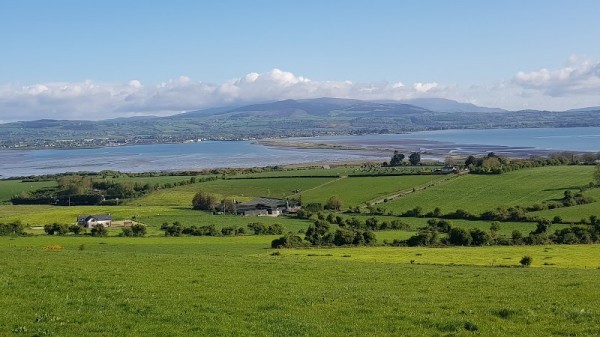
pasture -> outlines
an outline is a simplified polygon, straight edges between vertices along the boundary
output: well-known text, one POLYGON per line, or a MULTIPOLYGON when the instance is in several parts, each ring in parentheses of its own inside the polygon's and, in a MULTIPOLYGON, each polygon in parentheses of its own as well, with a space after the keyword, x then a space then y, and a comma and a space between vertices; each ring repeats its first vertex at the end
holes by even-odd
MULTIPOLYGON (((341 174, 353 168, 341 168, 336 171, 312 168, 303 175, 302 170, 282 171, 282 177, 236 175, 217 180, 159 189, 141 198, 126 201, 118 206, 88 206, 0 205, 0 222, 20 221, 34 227, 54 222, 74 223, 77 215, 111 213, 115 220, 133 219, 148 225, 148 238, 116 237, 122 230, 111 227, 108 237, 73 236, 46 236, 41 229, 27 228, 27 232, 40 235, 21 237, 0 237, 0 288, 0 336, 123 336, 146 335, 175 336, 205 335, 216 336, 389 336, 408 335, 451 336, 548 336, 552 335, 595 336, 600 335, 600 293, 597 288, 600 271, 600 245, 574 245, 417 248, 387 246, 272 250, 269 243, 278 236, 192 237, 164 237, 159 228, 163 222, 191 225, 244 226, 251 222, 278 223, 293 233, 306 229, 313 220, 283 217, 243 217, 191 210, 191 197, 200 190, 244 201, 259 196, 286 197, 302 194, 302 202, 324 202, 332 195, 339 195, 346 207, 405 193, 400 198, 377 205, 397 213, 420 205, 427 212, 439 206, 446 213, 460 208, 477 213, 500 206, 528 205, 561 198, 565 190, 576 191, 591 180, 592 167, 564 166, 530 169, 499 175, 438 176, 434 175, 363 177, 341 174), (519 260, 526 255, 534 258, 531 268, 519 267, 519 260)), ((531 213, 550 218, 558 214, 569 221, 600 214, 600 188, 586 190, 585 194, 597 200, 589 204, 531 213)), ((377 215, 378 222, 399 220, 410 225, 410 230, 376 231, 378 242, 409 238, 429 219, 377 215)), ((501 222, 499 234, 509 236, 514 229, 526 234, 537 226, 532 222, 501 222)), ((189 177, 119 177, 133 182, 164 183, 189 180, 189 177)), ((34 187, 15 181, 0 181, 4 194, 17 193, 34 187)), ((454 226, 489 230, 489 221, 450 220, 454 226)), ((356 217, 364 222, 371 214, 342 214, 344 218, 356 217)), ((551 231, 569 226, 553 223, 551 231)))
POLYGON ((25 182, 18 180, 0 180, 0 203, 7 202, 15 195, 17 195, 23 192, 28 192, 47 187, 51 187, 56 186, 56 182, 52 181, 30 182, 25 182))
POLYGON ((516 171, 498 175, 465 175, 447 182, 399 198, 385 204, 386 209, 396 212, 402 212, 420 206, 427 212, 439 206, 444 213, 461 209, 477 214, 500 207, 529 206, 546 201, 553 201, 561 199, 565 190, 571 190, 575 192, 581 187, 589 184, 592 180, 593 166, 551 166, 516 171))
POLYGON ((0 238, 0 254, 9 257, 1 260, 0 335, 115 336, 150 335, 173 336, 207 335, 214 336, 362 336, 433 335, 538 336, 561 335, 595 336, 599 333, 599 321, 597 281, 600 276, 598 246, 564 246, 420 249, 414 248, 363 248, 286 250, 274 257, 268 246, 273 236, 203 238, 110 238, 37 236, 21 238, 0 238), (525 254, 534 256, 534 268, 516 268, 516 260, 525 254), (493 258, 509 267, 492 266, 493 258), (546 256, 557 265, 542 265, 546 256))

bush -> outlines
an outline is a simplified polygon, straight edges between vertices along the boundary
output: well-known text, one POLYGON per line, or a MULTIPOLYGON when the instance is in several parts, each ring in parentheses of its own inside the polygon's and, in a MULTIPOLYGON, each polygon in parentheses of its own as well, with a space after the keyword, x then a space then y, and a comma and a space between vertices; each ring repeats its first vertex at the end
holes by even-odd
POLYGON ((6 223, 0 223, 0 236, 13 235, 21 235, 25 234, 24 231, 24 227, 21 222, 16 221, 18 222, 6 223))
POLYGON ((98 224, 91 229, 91 235, 95 237, 103 237, 108 235, 108 231, 104 225, 98 224))
POLYGON ((122 233, 120 233, 120 236, 130 237, 133 236, 133 233, 131 228, 129 227, 126 227, 122 228, 122 233))
POLYGON ((265 225, 265 224, 258 222, 256 223, 249 223, 247 226, 253 231, 255 235, 278 235, 283 234, 284 230, 283 226, 280 224, 265 225))
POLYGON ((76 224, 68 227, 68 230, 74 234, 77 235, 81 234, 82 228, 80 225, 76 224))
POLYGON ((48 224, 44 226, 44 231, 49 235, 53 235, 55 234, 60 235, 64 235, 68 233, 70 229, 69 225, 63 224, 54 223, 52 224, 48 224))
POLYGON ((147 231, 146 226, 145 226, 141 224, 134 224, 131 228, 132 232, 132 236, 137 237, 142 237, 146 235, 147 231))
POLYGON ((528 256, 524 256, 520 261, 520 263, 523 267, 527 267, 531 265, 533 260, 532 257, 528 256))
POLYGON ((272 241, 271 246, 271 247, 275 249, 286 248, 291 248, 302 247, 305 245, 301 237, 296 235, 288 234, 272 241))
POLYGON ((409 246, 434 246, 439 244, 439 233, 433 229, 428 231, 423 231, 418 234, 411 237, 405 243, 409 246))

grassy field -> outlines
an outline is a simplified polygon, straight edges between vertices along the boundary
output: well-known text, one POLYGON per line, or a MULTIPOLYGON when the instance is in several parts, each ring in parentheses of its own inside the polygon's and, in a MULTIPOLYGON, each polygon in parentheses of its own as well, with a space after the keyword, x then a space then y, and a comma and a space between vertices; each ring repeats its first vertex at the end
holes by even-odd
POLYGON ((33 182, 23 182, 20 180, 0 180, 0 203, 9 201, 12 196, 20 194, 22 192, 28 192, 47 187, 51 187, 56 186, 56 182, 51 181, 33 182))
POLYGON ((159 205, 168 206, 187 206, 191 207, 191 202, 194 195, 199 191, 203 191, 217 194, 221 197, 227 197, 234 198, 238 200, 248 200, 260 196, 269 196, 279 198, 285 197, 294 194, 293 190, 304 190, 314 188, 338 178, 278 178, 276 179, 240 179, 218 180, 176 187, 168 189, 156 191, 140 199, 131 201, 129 204, 143 206, 159 205))
POLYGON ((385 207, 396 212, 403 212, 418 206, 422 207, 426 212, 439 206, 444 213, 462 209, 477 214, 500 206, 507 207, 519 205, 528 206, 545 201, 556 200, 562 198, 564 191, 569 190, 575 191, 580 187, 588 184, 592 179, 593 167, 581 166, 555 166, 530 169, 526 169, 499 175, 466 175, 450 181, 397 199, 387 203, 385 207))
POLYGON ((334 195, 338 195, 342 200, 346 206, 356 206, 362 203, 384 198, 395 193, 403 191, 410 190, 415 187, 432 183, 446 177, 438 175, 413 175, 411 176, 391 176, 369 177, 351 177, 341 178, 330 183, 301 193, 303 202, 318 202, 325 204, 328 198, 334 195))
MULTIPOLYGON (((122 230, 111 227, 109 237, 67 236, 46 236, 40 226, 26 231, 39 235, 18 238, 0 237, 0 290, 0 336, 324 336, 546 336, 600 336, 600 319, 598 281, 600 274, 600 245, 572 245, 415 248, 387 246, 275 250, 268 248, 275 236, 199 237, 164 237, 159 228, 162 223, 178 221, 185 225, 246 226, 249 222, 281 223, 287 231, 305 230, 312 220, 216 215, 190 209, 192 196, 200 190, 245 200, 258 196, 285 197, 301 189, 303 202, 323 202, 332 195, 339 195, 348 207, 408 190, 409 194, 378 206, 397 212, 419 206, 428 211, 439 206, 444 213, 462 208, 475 213, 501 206, 528 205, 562 197, 564 190, 575 190, 591 181, 591 167, 567 166, 523 170, 496 176, 423 176, 351 177, 346 167, 329 170, 313 168, 304 172, 307 177, 217 180, 158 190, 140 199, 127 201, 119 206, 26 206, 0 205, 0 222, 19 220, 33 227, 53 222, 74 223, 78 214, 111 213, 115 220, 135 219, 149 226, 147 238, 116 237, 122 230), (531 268, 519 267, 520 258, 527 255, 534 259, 531 268)), ((598 201, 590 204, 534 213, 551 219, 555 214, 574 221, 600 213, 600 188, 584 192, 598 201)), ((411 230, 376 231, 378 242, 406 239, 426 224, 428 218, 401 218, 394 216, 376 216, 380 222, 398 220, 410 224, 411 230)), ((526 234, 535 228, 535 223, 502 222, 499 234, 509 236, 514 229, 526 234)), ((1 193, 13 194, 35 186, 0 180, 1 193)), ((489 230, 490 221, 450 220, 454 226, 489 230)), ((115 178, 162 184, 190 179, 186 177, 152 177, 148 178, 115 178)), ((356 217, 363 221, 372 216, 344 214, 344 218, 356 217)), ((569 226, 552 224, 551 231, 569 226)))
POLYGON ((6 257, 0 260, 0 284, 4 292, 0 299, 0 336, 137 336, 141 335, 180 336, 200 335, 225 336, 394 336, 402 335, 465 336, 476 334, 487 336, 540 336, 561 335, 594 336, 600 334, 597 281, 600 276, 600 246, 564 246, 420 249, 402 248, 368 248, 285 250, 277 257, 267 248, 272 237, 190 238, 109 238, 36 236, 16 239, 0 238, 0 254, 6 257), (526 254, 534 258, 533 268, 501 267, 496 265, 516 266, 518 258, 526 254), (544 265, 542 261, 551 261, 555 265, 544 265))

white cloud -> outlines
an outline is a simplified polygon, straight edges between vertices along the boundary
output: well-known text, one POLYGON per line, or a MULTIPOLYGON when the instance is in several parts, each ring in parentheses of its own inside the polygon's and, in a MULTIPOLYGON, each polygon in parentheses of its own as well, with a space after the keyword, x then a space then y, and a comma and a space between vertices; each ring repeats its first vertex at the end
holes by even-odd
POLYGON ((517 85, 525 89, 539 91, 546 95, 556 97, 587 94, 598 93, 600 90, 600 62, 585 59, 575 56, 571 56, 566 66, 562 68, 551 70, 544 68, 536 71, 526 72, 518 72, 514 77, 513 82, 517 85))
POLYGON ((314 80, 278 69, 262 73, 252 72, 239 78, 232 79, 220 84, 205 83, 183 76, 154 85, 148 85, 134 79, 124 83, 100 83, 89 80, 77 83, 54 82, 25 85, 0 85, 0 120, 4 122, 45 118, 60 119, 102 119, 126 116, 145 115, 165 115, 210 107, 280 100, 325 97, 349 98, 371 100, 397 100, 424 97, 434 97, 454 99, 464 102, 477 102, 483 106, 500 107, 508 109, 521 109, 526 107, 542 109, 565 109, 590 105, 599 105, 600 74, 599 63, 572 58, 566 68, 555 70, 544 69, 532 72, 520 72, 511 81, 488 85, 473 85, 465 88, 433 82, 404 83, 400 81, 393 82, 357 83, 349 81, 328 81, 314 80))
POLYGON ((62 119, 98 119, 147 114, 163 115, 215 106, 287 99, 327 97, 351 98, 372 100, 387 99, 400 99, 434 95, 443 98, 453 91, 453 87, 440 85, 436 83, 416 83, 412 85, 406 85, 401 82, 389 83, 372 83, 360 84, 349 81, 314 81, 302 76, 278 69, 263 73, 253 73, 218 84, 205 83, 193 80, 185 76, 163 82, 156 86, 146 86, 136 79, 123 84, 97 83, 89 80, 79 83, 45 83, 22 86, 6 85, 0 88, 0 119, 5 121, 26 120, 45 118, 62 119))

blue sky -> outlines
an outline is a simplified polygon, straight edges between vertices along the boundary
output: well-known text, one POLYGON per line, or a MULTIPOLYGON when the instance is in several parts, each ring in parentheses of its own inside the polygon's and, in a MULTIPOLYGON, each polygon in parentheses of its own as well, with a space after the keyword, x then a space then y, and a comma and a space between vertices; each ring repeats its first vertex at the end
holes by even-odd
POLYGON ((533 108, 556 110, 600 104, 600 19, 600 1, 313 1, 226 1, 33 1, 23 0, 0 2, 0 121, 42 118, 84 118, 89 113, 104 112, 110 115, 165 114, 210 106, 244 102, 331 95, 366 99, 428 97, 441 97, 510 109, 533 108))

